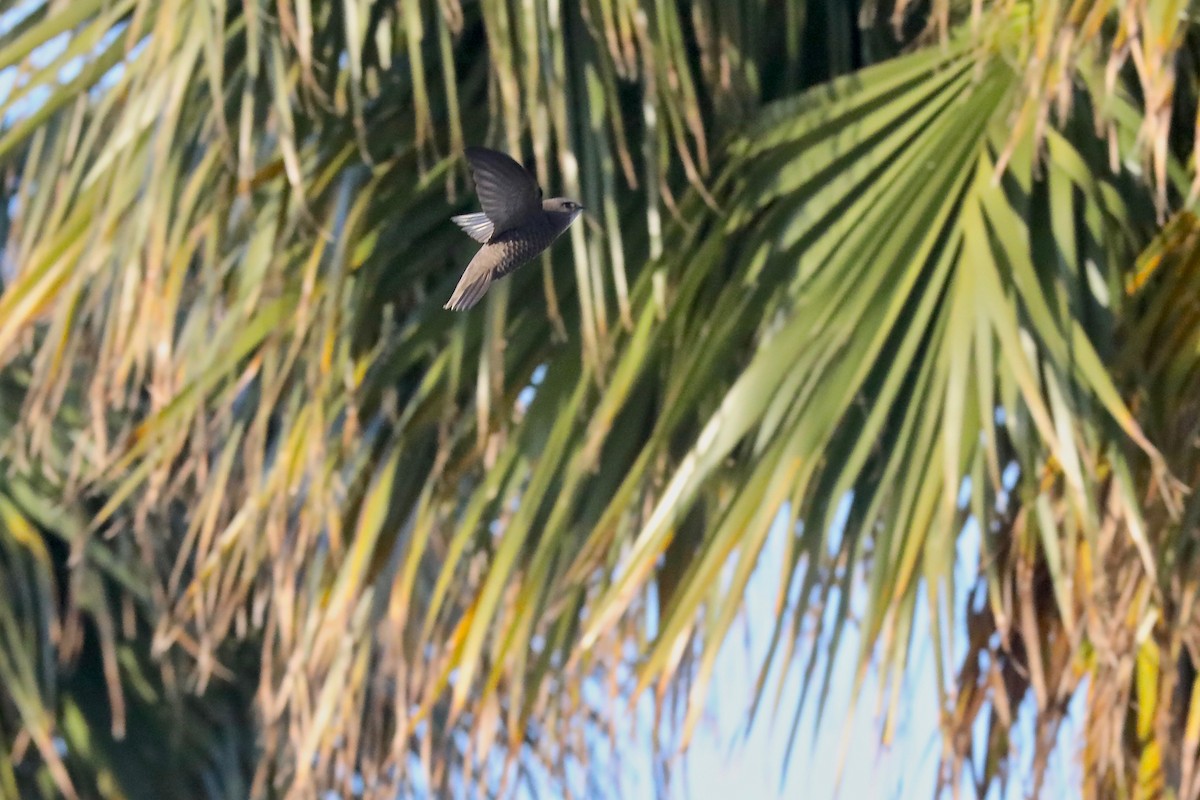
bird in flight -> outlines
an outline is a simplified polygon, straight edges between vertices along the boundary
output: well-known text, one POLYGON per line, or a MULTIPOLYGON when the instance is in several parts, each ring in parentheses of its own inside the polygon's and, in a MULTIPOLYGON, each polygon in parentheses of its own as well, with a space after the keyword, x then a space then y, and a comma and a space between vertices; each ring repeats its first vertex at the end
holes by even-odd
POLYGON ((584 209, 580 204, 570 199, 559 197, 543 200, 543 193, 534 176, 520 164, 504 153, 480 147, 467 147, 465 153, 475 184, 482 211, 454 216, 452 220, 474 239, 483 245, 471 260, 444 308, 456 311, 469 309, 482 298, 492 281, 507 275, 545 250, 567 229, 584 209))

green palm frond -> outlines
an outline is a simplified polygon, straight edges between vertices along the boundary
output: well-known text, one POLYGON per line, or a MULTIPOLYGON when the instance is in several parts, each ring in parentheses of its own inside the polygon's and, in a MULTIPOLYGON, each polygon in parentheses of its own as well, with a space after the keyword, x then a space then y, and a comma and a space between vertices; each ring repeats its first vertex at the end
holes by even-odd
MULTIPOLYGON (((712 484, 728 481, 727 459, 735 457, 731 503, 707 499, 716 516, 681 582, 690 592, 671 599, 657 644, 645 663, 646 681, 678 663, 676 654, 703 620, 712 620, 699 668, 712 663, 776 512, 789 503, 798 526, 793 560, 781 575, 780 603, 800 584, 802 597, 848 595, 849 571, 838 576, 835 563, 856 563, 869 573, 870 598, 864 641, 872 650, 880 642, 897 668, 905 661, 904 631, 921 580, 945 602, 954 550, 945 545, 971 514, 983 530, 1004 518, 1002 470, 1016 466, 1022 490, 1065 500, 1089 531, 1101 524, 1095 498, 1104 475, 1129 457, 1118 444, 1123 437, 1141 443, 1143 460, 1163 466, 1103 366, 1098 343, 1113 351, 1112 317, 1121 298, 1120 275, 1152 220, 1136 216, 1138 185, 1127 174, 1108 177, 1085 159, 1107 158, 1104 145, 1085 129, 1081 143, 1051 132, 1044 174, 1035 180, 1031 147, 1019 146, 1002 183, 993 183, 995 160, 1006 144, 1016 74, 995 62, 976 79, 976 61, 962 49, 924 53, 874 67, 814 96, 767 111, 765 122, 730 147, 731 160, 717 197, 729 215, 688 246, 680 258, 657 363, 671 366, 658 441, 668 442, 682 424, 699 430, 648 519, 643 521, 590 625, 597 631, 619 616, 652 574, 691 504, 712 484), (753 351, 746 368, 717 396, 682 389, 723 383, 719 345, 753 351), (846 496, 852 498, 844 530, 834 530, 834 512, 846 496), (729 586, 716 580, 731 556, 742 566, 729 586), (1055 257, 1069 235, 1077 252, 1055 257)), ((797 637, 808 609, 803 599, 791 628, 797 637)), ((788 613, 775 624, 786 632, 788 613)), ((1142 527, 1129 519, 1135 539, 1142 527)))

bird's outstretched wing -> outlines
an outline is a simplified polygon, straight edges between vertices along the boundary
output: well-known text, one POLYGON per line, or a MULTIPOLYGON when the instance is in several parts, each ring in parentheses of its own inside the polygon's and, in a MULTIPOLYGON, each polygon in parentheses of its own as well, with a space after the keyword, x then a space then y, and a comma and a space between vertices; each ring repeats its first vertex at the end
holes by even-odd
POLYGON ((452 221, 459 225, 465 232, 478 242, 483 243, 488 243, 493 235, 494 231, 493 223, 484 212, 475 212, 451 217, 452 221))
POLYGON ((489 149, 471 146, 466 148, 465 152, 476 186, 476 192, 484 213, 493 226, 490 238, 520 225, 541 210, 542 192, 534 176, 508 155, 489 149))

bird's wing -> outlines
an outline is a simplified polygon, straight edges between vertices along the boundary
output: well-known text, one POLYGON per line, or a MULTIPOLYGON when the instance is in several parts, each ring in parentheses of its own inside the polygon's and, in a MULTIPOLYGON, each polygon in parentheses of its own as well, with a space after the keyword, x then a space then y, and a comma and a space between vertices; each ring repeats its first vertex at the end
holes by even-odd
POLYGON ((451 217, 452 221, 459 225, 465 232, 478 242, 487 243, 492 237, 494 230, 494 225, 484 212, 475 212, 451 217))
POLYGON ((541 209, 542 192, 534 176, 522 166, 506 154, 480 147, 467 147, 465 152, 476 186, 476 192, 485 214, 493 226, 492 237, 518 226, 541 209))

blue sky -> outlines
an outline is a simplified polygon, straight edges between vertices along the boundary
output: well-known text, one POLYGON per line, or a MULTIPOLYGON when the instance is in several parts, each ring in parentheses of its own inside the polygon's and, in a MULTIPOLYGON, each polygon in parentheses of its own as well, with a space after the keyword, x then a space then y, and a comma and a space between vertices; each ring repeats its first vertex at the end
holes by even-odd
MULTIPOLYGON (((899 710, 900 720, 894 744, 886 750, 879 745, 880 719, 876 715, 880 686, 873 671, 869 674, 847 733, 846 728, 860 639, 849 630, 840 648, 829 699, 820 729, 814 728, 815 703, 809 700, 786 778, 780 786, 788 733, 799 694, 799 664, 791 665, 791 680, 775 721, 763 714, 745 740, 741 739, 754 681, 771 632, 774 596, 785 531, 777 524, 749 589, 744 617, 731 632, 719 659, 709 704, 715 724, 702 729, 689 753, 685 778, 672 798, 786 798, 868 800, 875 798, 933 798, 940 751, 933 656, 925 601, 919 601, 913 646, 899 710), (845 769, 839 785, 836 767, 845 749, 845 769)), ((1069 797, 1077 784, 1077 762, 1073 744, 1077 739, 1083 693, 1080 689, 1060 734, 1060 749, 1051 763, 1045 787, 1049 796, 1069 797)), ((979 561, 978 530, 972 522, 958 539, 955 608, 963 609, 979 561)), ((1029 708, 1024 708, 1018 730, 1016 775, 1004 797, 1025 797, 1032 754, 1026 743, 1032 742, 1029 708)), ((955 621, 959 659, 965 634, 961 617, 955 621)), ((974 797, 973 786, 963 785, 963 797, 974 797)), ((653 797, 653 792, 638 788, 635 797, 653 797)), ((995 788, 988 797, 1002 798, 995 788)))
MULTIPOLYGON (((753 798, 782 797, 828 798, 933 797, 939 750, 936 712, 937 704, 931 653, 917 649, 909 677, 908 702, 913 712, 899 730, 895 748, 880 750, 876 712, 880 689, 873 673, 869 676, 852 718, 847 719, 860 641, 854 628, 848 629, 839 649, 827 705, 819 728, 814 727, 818 704, 809 697, 784 784, 780 784, 790 726, 800 696, 802 663, 788 665, 791 673, 783 699, 773 720, 768 709, 756 722, 745 741, 740 740, 755 678, 772 629, 779 562, 786 533, 782 524, 776 525, 747 594, 745 615, 726 641, 714 680, 711 702, 714 723, 698 736, 688 758, 687 795, 694 798, 741 797, 753 798), (838 795, 837 766, 844 753, 845 766, 838 795)), ((929 639, 918 630, 917 642, 929 639)))

